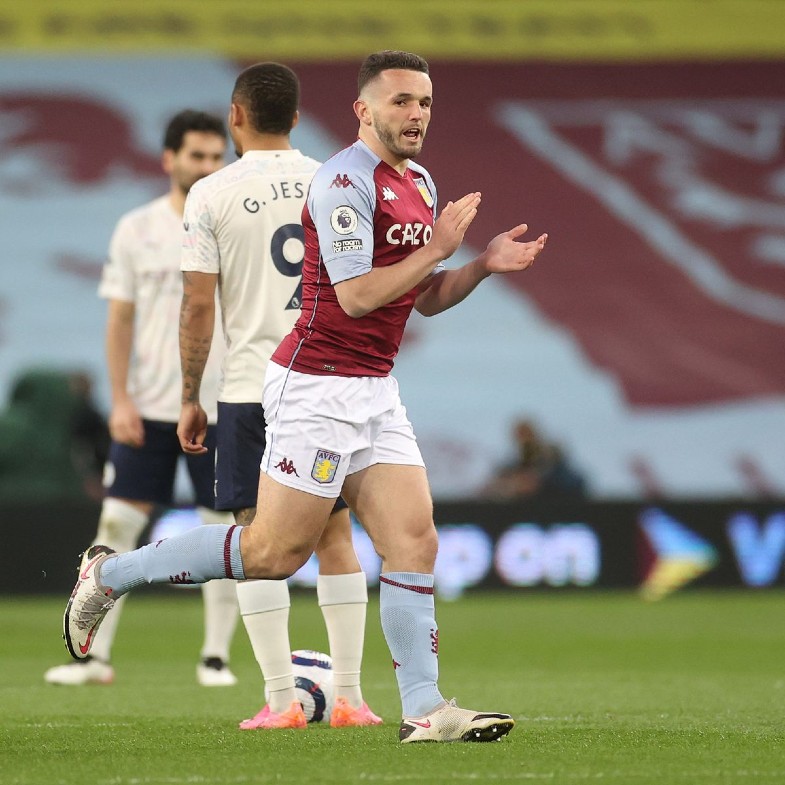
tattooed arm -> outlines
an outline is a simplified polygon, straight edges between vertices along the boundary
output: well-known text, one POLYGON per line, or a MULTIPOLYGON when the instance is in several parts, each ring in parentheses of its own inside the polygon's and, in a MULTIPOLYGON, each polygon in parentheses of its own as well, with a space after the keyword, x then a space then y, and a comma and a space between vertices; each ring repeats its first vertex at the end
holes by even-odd
POLYGON ((215 318, 215 293, 218 277, 215 273, 183 272, 183 296, 180 314, 179 336, 182 377, 181 414, 177 433, 182 448, 186 453, 197 454, 207 452, 203 444, 207 427, 207 416, 200 402, 199 395, 202 378, 211 347, 215 318))

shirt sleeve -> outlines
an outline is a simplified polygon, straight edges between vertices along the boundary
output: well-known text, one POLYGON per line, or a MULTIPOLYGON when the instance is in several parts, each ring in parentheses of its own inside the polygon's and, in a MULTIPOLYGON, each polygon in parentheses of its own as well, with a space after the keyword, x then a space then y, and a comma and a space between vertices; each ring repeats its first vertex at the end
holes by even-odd
POLYGON ((426 182, 426 186, 431 195, 432 201, 432 209, 434 221, 437 219, 437 201, 438 203, 437 191, 435 183, 429 172, 423 169, 422 171, 426 182))
POLYGON ((338 167, 324 166, 312 183, 308 198, 308 208, 318 236, 320 253, 332 285, 367 273, 372 269, 374 242, 373 218, 375 209, 375 194, 372 178, 360 171, 338 171, 338 167))
POLYGON ((108 258, 103 268, 101 279, 98 289, 98 294, 100 298, 134 302, 136 293, 133 260, 133 252, 134 232, 130 221, 125 217, 119 221, 114 231, 110 242, 108 258))
MULTIPOLYGON (((424 176, 425 174, 426 185, 431 195, 433 203, 432 208, 434 223, 437 218, 437 204, 438 200, 437 195, 437 190, 434 182, 431 176, 427 171, 423 170, 424 176)), ((439 262, 432 272, 431 275, 437 274, 447 269, 444 262, 439 262)))
POLYGON ((216 274, 220 272, 220 253, 214 227, 215 223, 204 189, 197 183, 191 189, 186 199, 184 211, 184 232, 180 267, 181 271, 193 271, 216 274))

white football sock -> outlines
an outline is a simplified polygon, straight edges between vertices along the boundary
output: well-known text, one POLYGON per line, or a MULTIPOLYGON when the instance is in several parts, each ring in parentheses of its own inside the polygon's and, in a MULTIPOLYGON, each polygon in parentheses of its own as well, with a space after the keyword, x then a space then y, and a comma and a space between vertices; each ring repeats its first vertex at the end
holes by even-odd
POLYGON ((269 694, 268 702, 272 712, 281 713, 286 712, 296 699, 288 628, 290 601, 288 586, 285 580, 251 580, 237 582, 237 594, 241 615, 269 694))
MULTIPOLYGON (((231 645, 239 614, 235 580, 217 579, 202 584, 202 592, 204 607, 204 640, 200 655, 202 659, 216 657, 227 663, 229 662, 231 645)), ((211 510, 203 507, 198 507, 198 513, 204 524, 233 524, 232 513, 211 510)))
MULTIPOLYGON (((136 549, 138 541, 148 521, 148 515, 124 501, 107 496, 103 502, 96 535, 92 544, 106 545, 120 554, 136 549)), ((116 601, 114 607, 108 612, 95 637, 90 656, 109 663, 111 656, 111 651, 125 600, 124 596, 116 601)))
POLYGON ((366 577, 364 572, 335 575, 317 575, 317 596, 326 624, 333 667, 333 680, 336 697, 344 697, 354 708, 359 708, 363 702, 361 687, 361 665, 363 653, 367 603, 368 599, 366 577))

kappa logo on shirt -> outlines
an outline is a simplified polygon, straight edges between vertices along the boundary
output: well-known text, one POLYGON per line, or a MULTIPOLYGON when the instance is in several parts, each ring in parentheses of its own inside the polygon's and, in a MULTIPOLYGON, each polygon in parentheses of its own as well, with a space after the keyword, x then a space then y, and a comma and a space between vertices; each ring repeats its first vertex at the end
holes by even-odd
POLYGON ((383 186, 382 193, 384 201, 389 201, 398 199, 398 198, 394 191, 388 186, 383 186))
POLYGON ((354 187, 353 183, 349 177, 345 174, 337 174, 329 187, 330 188, 336 187, 341 188, 354 187))

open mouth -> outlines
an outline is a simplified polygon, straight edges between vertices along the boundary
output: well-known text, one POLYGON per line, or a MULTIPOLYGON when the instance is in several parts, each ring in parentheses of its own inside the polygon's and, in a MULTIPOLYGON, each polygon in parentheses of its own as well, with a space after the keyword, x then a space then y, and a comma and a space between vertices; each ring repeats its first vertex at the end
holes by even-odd
POLYGON ((403 131, 403 136, 412 141, 418 141, 421 137, 421 132, 419 128, 411 128, 403 131))

